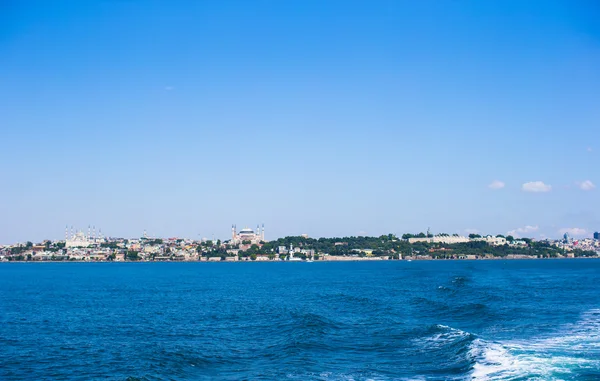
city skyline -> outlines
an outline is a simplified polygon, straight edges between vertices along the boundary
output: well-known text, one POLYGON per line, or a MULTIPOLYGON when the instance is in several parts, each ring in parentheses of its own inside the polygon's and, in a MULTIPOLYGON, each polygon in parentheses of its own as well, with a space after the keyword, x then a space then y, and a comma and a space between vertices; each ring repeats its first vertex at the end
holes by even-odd
POLYGON ((598 258, 600 254, 600 241, 596 232, 594 238, 574 239, 567 232, 558 240, 540 240, 500 235, 482 235, 471 233, 468 237, 457 234, 434 233, 429 229, 424 233, 395 235, 389 234, 373 237, 325 237, 316 239, 305 234, 271 239, 265 238, 265 227, 258 224, 256 230, 246 227, 238 230, 236 224, 232 224, 230 239, 187 239, 183 237, 151 237, 145 230, 141 237, 106 237, 90 225, 87 230, 66 227, 64 240, 20 243, 6 246, 0 245, 0 262, 70 262, 74 261, 95 262, 158 262, 162 261, 189 262, 286 261, 292 262, 305 261, 321 261, 460 260, 579 258, 598 258))
POLYGON ((63 226, 103 226, 108 235, 132 237, 145 229, 157 236, 227 236, 232 221, 259 221, 267 226, 270 237, 306 234, 312 237, 371 235, 431 230, 464 235, 473 232, 557 238, 566 232, 575 237, 588 237, 600 229, 598 191, 600 71, 600 9, 594 2, 557 0, 538 4, 512 0, 500 2, 388 2, 336 1, 326 2, 205 2, 183 6, 159 1, 94 1, 77 3, 9 2, 0 6, 0 139, 0 170, 4 179, 0 192, 0 244, 61 238, 63 226))
POLYGON ((260 223, 255 231, 247 225, 238 230, 237 225, 233 224, 228 235, 223 233, 224 229, 220 229, 218 234, 203 234, 199 233, 194 236, 184 236, 180 235, 164 236, 153 234, 145 229, 139 234, 128 236, 116 234, 104 234, 101 228, 96 229, 95 225, 90 225, 86 228, 70 225, 66 225, 62 237, 48 237, 41 239, 30 239, 12 242, 0 242, 0 246, 9 245, 23 244, 27 241, 38 243, 48 240, 55 242, 81 241, 98 242, 108 239, 183 239, 197 241, 215 241, 239 243, 246 239, 252 243, 267 242, 287 237, 308 237, 317 239, 321 238, 376 237, 391 234, 399 238, 406 234, 424 234, 437 237, 449 234, 463 238, 475 235, 484 237, 511 236, 516 239, 527 238, 537 240, 559 240, 567 236, 574 240, 585 239, 592 239, 599 240, 599 230, 590 231, 579 229, 560 229, 555 236, 546 236, 542 234, 536 234, 540 226, 527 226, 507 232, 484 232, 474 229, 467 229, 455 232, 441 231, 432 231, 431 228, 404 232, 383 232, 379 234, 368 234, 364 232, 334 236, 311 236, 305 233, 295 233, 282 236, 275 236, 269 237, 265 236, 265 225, 260 223))

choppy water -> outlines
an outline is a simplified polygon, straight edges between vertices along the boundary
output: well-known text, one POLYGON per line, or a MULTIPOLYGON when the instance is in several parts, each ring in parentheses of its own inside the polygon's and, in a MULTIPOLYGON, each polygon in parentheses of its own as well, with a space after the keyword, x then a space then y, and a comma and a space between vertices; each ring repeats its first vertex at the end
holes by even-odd
POLYGON ((343 263, 183 263, 86 264, 80 263, 0 264, 0 380, 82 380, 95 379, 134 380, 490 380, 600 380, 600 260, 557 260, 553 261, 478 261, 343 263))

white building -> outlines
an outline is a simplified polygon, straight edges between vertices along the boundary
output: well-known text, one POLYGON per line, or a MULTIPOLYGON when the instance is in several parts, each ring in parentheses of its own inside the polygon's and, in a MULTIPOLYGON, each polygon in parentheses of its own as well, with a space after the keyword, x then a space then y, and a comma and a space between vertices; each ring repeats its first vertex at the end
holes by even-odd
POLYGON ((67 248, 78 247, 88 247, 92 244, 88 238, 83 232, 79 231, 79 232, 72 234, 70 238, 67 238, 65 242, 65 247, 67 248))
POLYGON ((496 237, 489 235, 483 238, 489 245, 496 246, 502 246, 506 244, 507 244, 507 242, 506 238, 502 237, 496 237))
POLYGON ((93 227, 88 226, 88 233, 86 234, 81 230, 75 232, 72 226, 70 233, 68 227, 65 230, 65 248, 76 247, 87 247, 104 242, 105 240, 100 229, 97 235, 95 226, 93 227))
POLYGON ((460 243, 465 243, 470 241, 469 237, 459 236, 453 236, 439 235, 441 236, 427 237, 418 238, 416 237, 407 239, 410 244, 420 242, 433 243, 453 244, 460 243))

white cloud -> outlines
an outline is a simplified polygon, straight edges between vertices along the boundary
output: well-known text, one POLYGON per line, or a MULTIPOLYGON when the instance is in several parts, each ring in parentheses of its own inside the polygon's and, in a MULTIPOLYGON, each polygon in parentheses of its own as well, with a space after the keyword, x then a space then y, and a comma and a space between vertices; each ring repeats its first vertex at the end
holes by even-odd
POLYGON ((577 182, 577 184, 581 190, 588 191, 593 190, 596 186, 590 180, 586 180, 578 184, 577 182))
POLYGON ((174 87, 172 86, 167 86, 164 88, 166 91, 170 91, 174 89, 174 87))
POLYGON ((505 187, 505 183, 501 181, 497 180, 495 180, 487 186, 489 187, 487 188, 493 189, 495 190, 504 188, 505 187))
POLYGON ((583 236, 588 234, 587 230, 582 228, 563 228, 559 230, 559 232, 562 236, 563 235, 566 233, 567 233, 571 236, 583 236))
POLYGON ((592 147, 588 147, 587 150, 588 152, 592 152, 593 151, 592 147))
POLYGON ((552 186, 541 181, 535 181, 531 182, 527 182, 522 185, 522 190, 526 192, 533 192, 537 193, 542 192, 547 192, 551 191, 552 187, 552 186))
POLYGON ((510 235, 514 237, 522 237, 524 233, 525 234, 535 232, 539 230, 539 226, 538 225, 532 226, 534 225, 526 225, 528 226, 518 228, 507 232, 507 235, 510 235))

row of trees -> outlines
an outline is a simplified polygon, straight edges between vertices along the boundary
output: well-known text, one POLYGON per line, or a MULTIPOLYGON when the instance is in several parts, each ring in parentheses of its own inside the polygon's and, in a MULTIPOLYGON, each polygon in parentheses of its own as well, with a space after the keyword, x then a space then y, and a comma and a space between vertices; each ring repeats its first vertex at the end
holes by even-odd
MULTIPOLYGON (((411 238, 430 238, 435 237, 431 233, 426 234, 422 232, 415 234, 407 233, 402 235, 402 239, 407 240, 411 238)), ((505 237, 504 235, 499 234, 495 237, 504 238, 510 242, 514 242, 515 238, 510 235, 505 237)), ((440 233, 436 235, 436 236, 441 237, 448 237, 452 236, 457 237, 460 235, 455 233, 451 235, 447 233, 440 233)), ((471 239, 483 238, 483 235, 472 233, 467 236, 471 239)))

